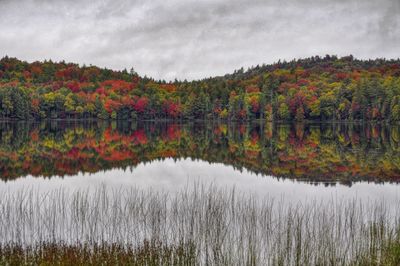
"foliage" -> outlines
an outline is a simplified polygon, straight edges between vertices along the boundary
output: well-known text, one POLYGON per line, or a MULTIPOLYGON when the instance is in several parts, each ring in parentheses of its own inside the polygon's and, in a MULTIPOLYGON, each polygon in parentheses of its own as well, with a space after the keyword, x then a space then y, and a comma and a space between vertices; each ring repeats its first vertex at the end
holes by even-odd
POLYGON ((316 57, 253 67, 245 71, 243 69, 224 76, 188 82, 184 81, 165 82, 139 76, 135 71, 116 71, 61 62, 57 63, 50 61, 28 63, 14 58, 5 57, 0 60, 0 114, 2 118, 20 119, 67 118, 92 118, 129 120, 144 119, 206 119, 245 120, 264 119, 269 121, 276 120, 381 120, 400 121, 400 61, 380 59, 364 61, 357 60, 350 56, 340 58, 328 55, 322 58, 316 57))

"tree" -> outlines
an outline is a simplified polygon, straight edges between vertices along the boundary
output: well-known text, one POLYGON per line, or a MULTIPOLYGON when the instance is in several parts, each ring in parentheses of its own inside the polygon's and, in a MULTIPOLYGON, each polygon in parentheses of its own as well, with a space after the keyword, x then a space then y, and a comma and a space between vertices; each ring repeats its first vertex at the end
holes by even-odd
POLYGON ((80 117, 81 119, 83 112, 84 114, 84 108, 81 106, 77 106, 75 110, 78 115, 78 117, 80 117))
POLYGON ((332 94, 324 94, 319 98, 320 104, 320 114, 322 119, 327 119, 325 120, 333 119, 334 117, 336 108, 335 107, 336 100, 334 95, 332 94))
POLYGON ((1 104, 2 116, 5 117, 9 117, 13 114, 14 110, 14 106, 12 101, 10 92, 8 89, 4 89, 1 93, 1 104))
POLYGON ((195 95, 190 96, 189 99, 187 106, 187 115, 195 119, 202 119, 206 118, 206 115, 211 115, 211 105, 209 97, 202 91, 201 91, 197 98, 195 95))
POLYGON ((304 109, 301 105, 298 109, 297 107, 295 119, 297 121, 303 121, 304 119, 304 109))
POLYGON ((290 114, 288 106, 286 103, 282 103, 279 105, 278 114, 279 118, 283 120, 288 120, 290 118, 290 114))
POLYGON ((395 96, 392 101, 391 106, 391 119, 395 121, 400 121, 400 96, 395 96))
POLYGON ((107 119, 109 117, 107 111, 105 110, 103 102, 101 101, 99 96, 97 94, 94 105, 95 109, 95 111, 94 111, 96 116, 101 119, 107 119))
POLYGON ((320 100, 317 99, 312 102, 311 101, 310 108, 310 116, 313 118, 320 118, 320 100))
POLYGON ((273 117, 272 106, 273 105, 269 104, 265 106, 265 117, 266 121, 270 121, 269 122, 273 121, 273 117))
POLYGON ((70 95, 69 93, 65 99, 64 106, 64 107, 67 113, 72 114, 76 113, 75 112, 75 109, 76 103, 74 94, 70 93, 70 95))
POLYGON ((11 95, 12 101, 14 108, 14 113, 15 117, 19 119, 24 120, 28 119, 30 116, 30 102, 29 98, 24 92, 21 88, 15 87, 17 88, 10 88, 11 90, 11 95))
POLYGON ((392 110, 392 120, 396 121, 400 121, 400 106, 398 105, 397 105, 393 107, 392 110))
POLYGON ((148 99, 146 96, 142 96, 144 97, 141 97, 135 102, 133 107, 135 111, 139 113, 139 114, 143 114, 146 109, 146 108, 148 105, 149 100, 148 99))

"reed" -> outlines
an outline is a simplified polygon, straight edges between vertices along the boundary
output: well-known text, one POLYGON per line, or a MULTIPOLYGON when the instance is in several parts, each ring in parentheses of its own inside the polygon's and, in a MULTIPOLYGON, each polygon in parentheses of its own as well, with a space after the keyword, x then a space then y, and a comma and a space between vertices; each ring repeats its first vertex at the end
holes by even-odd
POLYGON ((16 265, 25 264, 52 265, 56 264, 151 265, 360 265, 398 265, 400 261, 400 212, 398 208, 392 208, 384 202, 368 202, 357 200, 333 199, 327 202, 307 201, 296 203, 289 203, 282 198, 260 198, 250 194, 239 192, 233 188, 224 188, 196 183, 172 194, 167 192, 129 188, 109 189, 105 186, 84 190, 57 189, 44 194, 28 188, 17 191, 2 191, 0 203, 0 264, 16 265))

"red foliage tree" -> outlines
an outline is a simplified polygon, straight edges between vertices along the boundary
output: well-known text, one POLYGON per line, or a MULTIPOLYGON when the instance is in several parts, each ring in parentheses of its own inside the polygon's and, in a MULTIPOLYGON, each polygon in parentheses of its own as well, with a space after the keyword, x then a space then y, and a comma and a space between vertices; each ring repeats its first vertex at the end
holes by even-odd
POLYGON ((178 118, 181 113, 181 105, 172 101, 168 100, 166 100, 163 105, 164 112, 170 117, 173 118, 178 118))
POLYGON ((139 98, 133 106, 134 110, 140 113, 143 113, 148 105, 148 101, 149 102, 147 97, 143 96, 139 98))
POLYGON ((66 86, 73 92, 76 93, 80 91, 80 84, 76 81, 70 81, 72 82, 68 82, 66 86))

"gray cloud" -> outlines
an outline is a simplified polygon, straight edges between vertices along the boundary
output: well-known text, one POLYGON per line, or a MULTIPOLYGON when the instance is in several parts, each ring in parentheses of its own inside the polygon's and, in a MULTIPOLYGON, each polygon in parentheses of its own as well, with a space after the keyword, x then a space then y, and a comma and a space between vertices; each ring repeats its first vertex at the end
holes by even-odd
POLYGON ((73 61, 82 64, 92 64, 115 69, 120 69, 133 67, 141 74, 163 79, 194 79, 223 74, 231 72, 235 69, 265 63, 271 63, 281 59, 290 59, 315 55, 333 54, 344 55, 351 54, 361 58, 373 58, 377 57, 398 58, 400 53, 400 0, 298 0, 264 1, 232 0, 181 1, 175 0, 132 1, 126 0, 79 1, 69 0, 54 1, 46 0, 24 0, 20 1, 0 0, 0 56, 6 54, 30 61, 47 59, 73 61))

